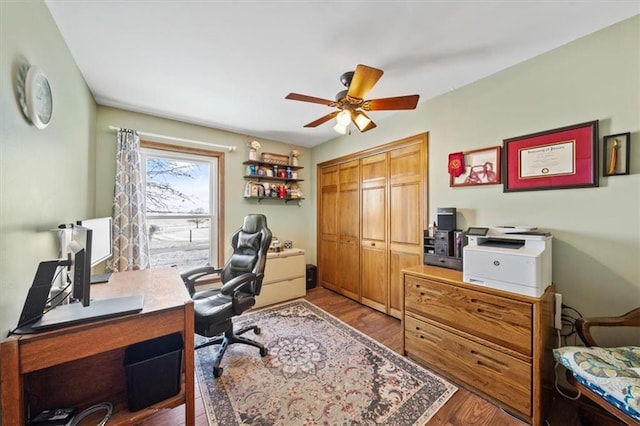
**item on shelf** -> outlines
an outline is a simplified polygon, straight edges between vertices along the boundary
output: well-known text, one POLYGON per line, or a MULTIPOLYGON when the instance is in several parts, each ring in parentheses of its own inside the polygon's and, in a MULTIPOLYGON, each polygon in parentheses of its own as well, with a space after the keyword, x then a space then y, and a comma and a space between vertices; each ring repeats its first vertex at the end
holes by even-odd
POLYGON ((278 237, 272 237, 272 239, 271 244, 269 248, 269 252, 280 252, 283 250, 282 243, 276 238, 278 237))
POLYGON ((256 140, 252 140, 248 142, 249 150, 249 160, 256 161, 258 160, 257 151, 261 148, 261 144, 256 140))
POLYGON ((286 189, 284 185, 280 185, 278 188, 278 197, 281 198, 285 198, 286 196, 286 189))
POLYGON ((298 185, 296 184, 291 184, 290 187, 289 198, 293 198, 297 199, 298 198, 302 198, 302 193, 298 185))
POLYGON ((294 166, 298 166, 299 164, 298 158, 300 154, 300 153, 298 150, 294 149, 291 152, 291 165, 294 166))
POLYGON ((264 186, 260 183, 250 181, 248 182, 247 182, 245 186, 244 197, 264 197, 265 195, 265 191, 264 186))
POLYGON ((290 240, 284 240, 283 245, 285 249, 292 249, 293 247, 292 241, 290 240))
POLYGON ((262 161, 270 163, 278 164, 283 165, 288 165, 289 163, 289 156, 280 154, 270 153, 264 152, 266 153, 262 153, 262 161))

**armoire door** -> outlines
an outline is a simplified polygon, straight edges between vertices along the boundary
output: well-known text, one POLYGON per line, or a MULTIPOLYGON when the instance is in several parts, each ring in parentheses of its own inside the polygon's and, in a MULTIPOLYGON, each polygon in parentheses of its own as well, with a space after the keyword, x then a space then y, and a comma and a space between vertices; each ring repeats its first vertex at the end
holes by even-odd
POLYGON ((360 247, 361 263, 360 275, 361 297, 361 303, 383 312, 387 312, 388 298, 388 245, 387 238, 388 199, 387 195, 388 175, 388 155, 387 152, 366 157, 360 160, 361 181, 361 243, 360 247))
POLYGON ((318 221, 318 252, 319 256, 318 273, 318 281, 320 285, 334 291, 338 291, 338 242, 339 238, 338 231, 338 181, 339 175, 337 165, 320 169, 318 173, 320 200, 320 205, 318 221))
POLYGON ((359 257, 359 248, 360 244, 359 233, 360 224, 359 193, 359 160, 355 160, 339 165, 338 204, 339 243, 338 256, 338 276, 337 276, 339 292, 344 295, 355 300, 360 300, 360 279, 359 272, 360 266, 359 257))
POLYGON ((402 318, 402 298, 403 292, 402 269, 408 267, 422 264, 423 236, 423 176, 426 166, 426 157, 423 151, 423 144, 418 143, 389 151, 389 228, 389 308, 387 313, 397 318, 402 318))

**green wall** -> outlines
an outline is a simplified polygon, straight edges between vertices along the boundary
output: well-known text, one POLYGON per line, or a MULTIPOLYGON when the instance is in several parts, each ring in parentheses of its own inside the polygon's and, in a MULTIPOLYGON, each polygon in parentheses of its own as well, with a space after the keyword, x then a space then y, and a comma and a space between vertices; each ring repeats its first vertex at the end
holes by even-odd
MULTIPOLYGON (((225 199, 224 203, 225 223, 224 239, 225 259, 231 255, 231 247, 229 243, 232 233, 242 225, 243 218, 249 213, 261 213, 267 215, 269 228, 280 241, 291 240, 297 248, 308 250, 315 235, 315 225, 309 221, 312 205, 308 200, 303 200, 300 206, 296 203, 291 202, 287 204, 278 200, 269 200, 260 202, 250 201, 243 199, 245 182, 243 178, 245 167, 241 164, 248 159, 248 136, 156 117, 100 106, 97 111, 96 136, 96 156, 99 160, 96 165, 97 184, 96 189, 96 214, 101 215, 110 215, 115 174, 116 132, 109 130, 109 126, 127 127, 150 133, 237 147, 235 153, 219 148, 212 149, 225 152, 225 199)), ((300 184, 304 197, 308 197, 311 184, 308 179, 308 172, 311 158, 309 149, 297 147, 301 153, 300 164, 304 169, 299 171, 300 177, 305 181, 300 184)), ((288 155, 294 146, 258 138, 261 144, 259 153, 268 152, 288 155)), ((201 148, 207 147, 194 144, 174 142, 152 137, 141 137, 145 140, 201 148)))
MULTIPOLYGON (((428 207, 430 221, 434 220, 437 207, 456 207, 458 211, 458 227, 501 225, 534 225, 553 232, 553 279, 565 302, 590 316, 623 313, 640 304, 640 15, 630 19, 422 104, 415 111, 401 112, 378 124, 376 131, 340 138, 314 148, 312 152, 314 164, 342 155, 422 132, 429 132, 428 207), (631 175, 600 178, 600 187, 592 188, 503 193, 501 185, 450 188, 446 162, 449 153, 502 145, 503 139, 599 119, 600 136, 631 131, 631 175)), ((426 93, 429 88, 416 88, 418 92, 426 93)))
POLYGON ((59 224, 92 216, 94 208, 94 147, 96 107, 92 97, 44 3, 31 1, 20 2, 0 1, 0 234, 0 341, 6 337, 6 331, 15 326, 27 292, 40 261, 58 258, 58 233, 51 230, 59 224), (19 106, 15 80, 18 65, 24 62, 39 66, 48 75, 53 95, 53 114, 51 123, 46 129, 38 130, 25 119, 19 106))

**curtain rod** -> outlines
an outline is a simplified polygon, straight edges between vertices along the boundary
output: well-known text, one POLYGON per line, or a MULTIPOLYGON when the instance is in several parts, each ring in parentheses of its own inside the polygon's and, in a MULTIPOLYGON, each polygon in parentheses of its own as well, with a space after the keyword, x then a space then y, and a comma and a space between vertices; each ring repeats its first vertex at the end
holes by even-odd
MULTIPOLYGON (((145 132, 141 131, 136 131, 140 135, 150 137, 160 138, 174 141, 191 143, 208 146, 209 147, 215 147, 224 148, 231 152, 235 151, 237 148, 236 146, 232 146, 216 144, 207 142, 176 137, 145 132)), ((108 127, 110 130, 117 131, 122 128, 111 125, 108 127)))

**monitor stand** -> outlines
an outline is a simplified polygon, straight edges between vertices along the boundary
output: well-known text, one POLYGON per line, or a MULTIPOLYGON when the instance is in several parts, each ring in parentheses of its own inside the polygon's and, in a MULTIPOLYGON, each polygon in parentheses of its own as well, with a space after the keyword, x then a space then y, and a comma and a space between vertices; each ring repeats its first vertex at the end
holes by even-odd
MULTIPOLYGON (((131 296, 103 299, 93 300, 89 306, 85 307, 79 302, 59 306, 47 312, 37 321, 30 325, 31 332, 39 332, 97 320, 115 317, 138 312, 142 310, 144 302, 144 296, 140 295, 131 296)), ((20 330, 24 335, 26 330, 20 330)))
POLYGON ((92 275, 91 278, 90 283, 92 284, 107 283, 109 279, 112 274, 113 273, 108 272, 107 273, 92 275))

